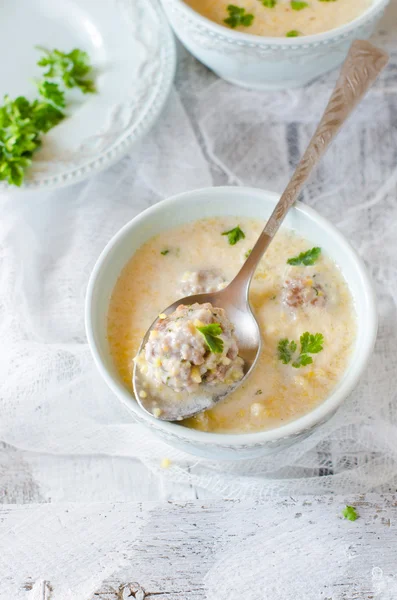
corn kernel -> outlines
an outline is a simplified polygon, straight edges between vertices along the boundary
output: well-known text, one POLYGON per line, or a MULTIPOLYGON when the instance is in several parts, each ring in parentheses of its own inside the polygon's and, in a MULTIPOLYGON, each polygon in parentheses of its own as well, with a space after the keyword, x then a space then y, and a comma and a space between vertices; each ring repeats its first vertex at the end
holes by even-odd
POLYGON ((264 411, 264 407, 262 404, 258 403, 253 403, 251 406, 250 411, 252 416, 257 417, 262 415, 264 411))
POLYGON ((167 318, 167 315, 165 313, 161 313, 160 315, 159 313, 159 319, 163 320, 167 318))
POLYGON ((161 467, 165 469, 169 468, 171 464, 171 462, 169 458, 166 457, 162 459, 161 463, 161 467))
POLYGON ((201 383, 202 380, 199 369, 197 366, 196 366, 191 369, 191 374, 192 380, 196 383, 201 383))
POLYGON ((144 399, 147 398, 147 393, 143 390, 141 390, 140 393, 140 397, 144 399))
POLYGON ((160 417, 162 413, 161 409, 157 407, 153 409, 153 416, 157 417, 156 418, 160 417))

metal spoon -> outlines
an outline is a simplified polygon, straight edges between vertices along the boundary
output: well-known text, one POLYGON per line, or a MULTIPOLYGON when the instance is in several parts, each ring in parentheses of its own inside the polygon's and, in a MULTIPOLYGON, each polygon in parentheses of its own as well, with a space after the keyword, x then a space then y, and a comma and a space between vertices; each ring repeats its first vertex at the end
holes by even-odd
MULTIPOLYGON (((162 312, 169 315, 181 304, 210 303, 215 307, 223 308, 234 326, 239 348, 239 354, 245 361, 244 378, 227 391, 217 392, 215 386, 211 393, 206 392, 199 397, 186 394, 182 401, 170 402, 161 397, 153 396, 145 386, 140 369, 135 365, 133 376, 134 393, 139 404, 146 411, 162 420, 172 421, 184 419, 211 407, 230 393, 248 377, 255 366, 261 351, 261 333, 249 303, 249 289, 251 281, 258 264, 306 181, 351 113, 364 96, 379 74, 385 67, 389 58, 386 53, 367 42, 357 40, 352 44, 328 104, 307 149, 280 199, 245 263, 231 283, 224 289, 218 292, 196 295, 180 299, 162 312)), ((144 337, 139 352, 144 348, 152 329, 159 319, 156 319, 144 337)))

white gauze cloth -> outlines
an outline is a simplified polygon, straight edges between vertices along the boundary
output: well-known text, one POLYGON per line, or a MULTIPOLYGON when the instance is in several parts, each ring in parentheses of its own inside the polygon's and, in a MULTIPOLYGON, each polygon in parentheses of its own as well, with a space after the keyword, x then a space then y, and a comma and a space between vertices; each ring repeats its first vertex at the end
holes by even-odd
POLYGON ((379 302, 379 334, 374 354, 362 381, 334 418, 308 439, 275 456, 235 464, 201 460, 170 448, 137 423, 102 381, 91 359, 84 331, 84 298, 89 274, 101 250, 118 229, 145 208, 176 192, 212 185, 249 185, 281 192, 313 132, 338 75, 332 72, 303 89, 280 92, 259 93, 239 89, 221 81, 181 49, 175 89, 157 125, 142 143, 113 167, 82 184, 52 192, 2 194, 0 198, 0 440, 20 449, 50 454, 75 455, 97 454, 137 458, 154 471, 160 471, 161 458, 168 456, 172 463, 166 475, 177 482, 200 487, 212 495, 255 498, 278 494, 337 492, 346 493, 397 488, 397 472, 397 42, 392 30, 379 33, 375 41, 392 53, 391 64, 368 95, 328 153, 304 193, 303 200, 336 225, 363 257, 373 278, 379 302))

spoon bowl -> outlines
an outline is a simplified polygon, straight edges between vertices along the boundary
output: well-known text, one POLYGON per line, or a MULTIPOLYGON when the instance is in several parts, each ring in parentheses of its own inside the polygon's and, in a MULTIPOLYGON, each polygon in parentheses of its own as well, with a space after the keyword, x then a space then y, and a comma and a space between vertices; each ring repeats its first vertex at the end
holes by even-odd
MULTIPOLYGON (((174 421, 185 419, 210 408, 240 386, 247 378, 255 366, 260 354, 262 343, 259 326, 249 304, 248 297, 248 287, 246 290, 235 284, 236 280, 219 292, 199 294, 183 298, 167 307, 162 313, 168 315, 174 312, 181 304, 186 305, 210 303, 215 307, 224 309, 229 318, 234 325, 234 333, 236 337, 239 350, 239 356, 244 360, 244 377, 234 384, 226 388, 206 386, 205 393, 198 395, 186 395, 182 403, 178 402, 168 402, 164 398, 154 397, 145 385, 145 381, 138 365, 134 365, 133 379, 134 393, 142 408, 151 415, 155 414, 156 408, 160 408, 162 412, 155 416, 161 420, 174 421)), ((142 352, 148 341, 152 329, 156 326, 160 319, 157 317, 146 333, 140 346, 138 354, 142 352)))

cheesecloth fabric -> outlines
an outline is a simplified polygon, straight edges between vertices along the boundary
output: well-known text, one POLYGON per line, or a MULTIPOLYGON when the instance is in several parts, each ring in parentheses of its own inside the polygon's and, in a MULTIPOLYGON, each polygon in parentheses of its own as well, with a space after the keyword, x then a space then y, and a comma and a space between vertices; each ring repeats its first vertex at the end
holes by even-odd
POLYGON ((164 455, 172 460, 166 475, 177 482, 199 486, 212 495, 253 498, 279 494, 344 493, 397 489, 397 42, 395 17, 389 13, 386 30, 381 30, 375 41, 391 52, 391 63, 336 141, 303 194, 303 200, 335 224, 351 242, 368 265, 378 293, 380 325, 375 353, 359 386, 332 420, 308 439, 273 457, 236 463, 220 463, 197 459, 169 448, 136 423, 102 381, 91 359, 84 331, 84 299, 88 276, 101 250, 117 230, 140 211, 174 193, 210 185, 249 185, 281 192, 312 133, 338 76, 333 72, 303 89, 282 92, 260 93, 242 90, 221 81, 180 48, 175 88, 160 121, 143 142, 118 164, 88 181, 59 191, 1 195, 0 244, 0 440, 19 449, 57 455, 102 455, 135 457, 157 473, 164 455))

